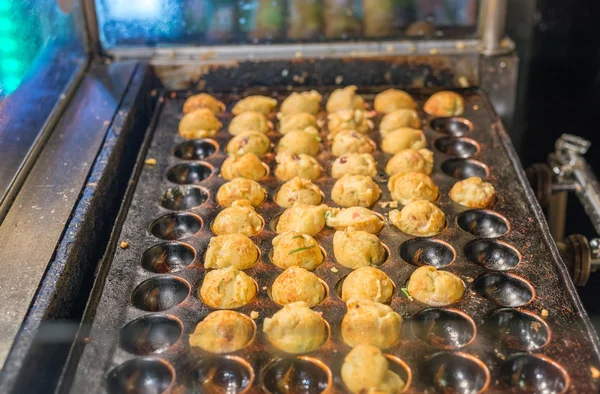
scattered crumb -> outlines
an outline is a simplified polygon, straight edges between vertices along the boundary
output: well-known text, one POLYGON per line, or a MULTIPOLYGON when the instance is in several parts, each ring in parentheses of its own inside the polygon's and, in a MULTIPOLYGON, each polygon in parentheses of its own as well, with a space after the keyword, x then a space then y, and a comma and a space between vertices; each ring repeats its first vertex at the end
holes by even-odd
POLYGON ((176 98, 177 94, 176 92, 172 92, 171 91, 170 96, 172 99, 176 98))
POLYGON ((104 127, 105 126, 109 125, 110 122, 107 120, 106 119, 103 123, 104 127))
POLYGON ((465 43, 461 41, 460 41, 456 43, 456 48, 461 50, 465 48, 465 43))
POLYGON ((263 290, 267 291, 265 290, 267 290, 267 286, 263 286, 262 289, 263 290))
POLYGON ((469 87, 470 85, 467 78, 464 76, 460 76, 458 79, 458 83, 460 87, 465 88, 469 87))
POLYGON ((439 53, 439 50, 436 48, 431 48, 429 51, 430 54, 434 55, 439 53))
POLYGON ((501 353, 500 352, 498 349, 494 349, 495 354, 500 358, 500 359, 505 360, 505 356, 501 353))
POLYGON ((383 208, 397 208, 398 206, 398 201, 390 201, 386 202, 379 202, 378 205, 379 205, 383 208))
POLYGON ((84 337, 83 340, 83 342, 87 344, 88 343, 90 343, 90 338, 88 337, 84 337))
POLYGON ((544 318, 548 317, 549 313, 548 310, 544 309, 541 312, 541 316, 544 318))
POLYGON ((390 44, 391 45, 387 45, 386 50, 388 53, 392 53, 394 50, 394 46, 390 44))
POLYGON ((338 273, 339 271, 337 268, 333 267, 329 270, 334 273, 338 273))
POLYGON ((537 322, 532 322, 530 325, 531 329, 536 332, 538 332, 541 327, 541 323, 537 322))
POLYGON ((153 98, 154 97, 157 95, 157 91, 158 90, 155 89, 151 90, 150 94, 153 98))
POLYGON ((145 160, 145 164, 151 166, 155 166, 157 164, 157 160, 153 158, 149 158, 145 160))
POLYGON ((600 378, 600 371, 596 368, 592 366, 590 368, 590 372, 593 379, 597 379, 600 378))
POLYGON ((297 58, 301 58, 303 57, 303 53, 299 51, 295 53, 295 57, 297 58))
POLYGON ((250 313, 250 317, 253 319, 257 319, 259 316, 259 312, 257 311, 253 311, 250 313))
POLYGON ((335 83, 336 85, 340 85, 343 81, 343 76, 341 76, 337 75, 335 79, 335 83))
POLYGON ((465 280, 470 283, 472 283, 474 279, 471 277, 465 277, 465 280))
POLYGON ((473 110, 478 111, 479 110, 479 106, 477 105, 473 105, 473 110))
POLYGON ((127 249, 129 247, 129 243, 127 241, 123 240, 124 241, 121 241, 119 245, 121 249, 127 249))

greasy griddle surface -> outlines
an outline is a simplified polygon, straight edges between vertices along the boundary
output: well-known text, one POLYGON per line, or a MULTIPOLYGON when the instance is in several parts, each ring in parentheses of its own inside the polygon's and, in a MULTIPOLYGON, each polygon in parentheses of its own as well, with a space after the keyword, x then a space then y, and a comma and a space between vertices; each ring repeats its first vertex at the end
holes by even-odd
MULTIPOLYGON (((120 238, 130 243, 127 249, 118 248, 110 267, 89 339, 78 368, 72 392, 106 391, 106 377, 111 369, 141 355, 128 354, 119 343, 120 331, 124 325, 139 317, 151 314, 167 315, 180 319, 184 331, 173 347, 148 355, 168 361, 175 373, 174 392, 181 392, 194 365, 209 354, 189 349, 188 338, 197 323, 212 311, 196 296, 205 271, 202 265, 205 251, 211 236, 210 224, 221 208, 215 201, 216 190, 226 181, 219 176, 219 168, 226 157, 225 146, 231 137, 226 131, 231 117, 230 110, 237 100, 248 94, 272 94, 282 101, 288 91, 254 91, 240 94, 213 94, 227 104, 227 112, 220 117, 224 125, 223 131, 212 139, 220 145, 217 153, 203 160, 214 168, 213 175, 197 184, 209 193, 208 201, 187 211, 199 215, 203 221, 203 228, 194 236, 179 240, 192 246, 197 251, 194 263, 177 272, 162 274, 148 272, 141 266, 141 256, 149 247, 165 242, 151 235, 149 228, 154 220, 170 211, 159 205, 160 196, 168 189, 178 187, 166 179, 167 171, 174 165, 189 162, 173 156, 174 148, 184 141, 176 134, 186 94, 167 93, 158 109, 160 115, 146 158, 156 159, 156 166, 145 165, 138 182, 120 238), (140 310, 132 304, 132 292, 141 282, 157 276, 175 276, 188 282, 192 291, 185 300, 172 308, 154 313, 140 310)), ((548 345, 531 352, 544 355, 562 365, 570 378, 569 393, 597 392, 598 387, 590 375, 590 366, 598 367, 597 347, 587 321, 552 247, 539 211, 525 185, 508 138, 486 100, 477 90, 464 90, 465 118, 472 122, 474 128, 464 136, 478 142, 479 151, 474 158, 489 167, 488 181, 496 187, 497 200, 491 210, 507 218, 510 230, 497 239, 514 247, 521 254, 521 262, 507 272, 518 276, 535 289, 534 299, 517 309, 541 316, 543 310, 549 311, 545 320, 551 333, 548 345)), ((390 259, 380 267, 395 283, 396 288, 390 306, 404 318, 402 341, 384 352, 400 357, 410 368, 414 377, 408 392, 436 391, 426 360, 438 352, 461 352, 477 357, 489 368, 491 379, 488 392, 505 391, 508 372, 501 372, 501 365, 510 355, 524 351, 510 348, 492 334, 497 328, 490 329, 484 324, 491 313, 503 307, 481 296, 475 289, 476 278, 492 271, 467 260, 464 250, 466 243, 482 238, 464 231, 457 225, 457 217, 467 209, 451 201, 448 192, 457 179, 443 172, 441 163, 452 158, 434 147, 435 140, 448 136, 429 127, 432 117, 420 111, 429 145, 435 156, 433 179, 440 189, 440 197, 436 204, 446 213, 448 227, 434 239, 446 241, 456 252, 455 261, 443 268, 461 277, 466 286, 464 298, 450 306, 467 314, 476 324, 476 335, 471 343, 459 349, 438 347, 418 339, 411 329, 411 317, 428 306, 408 299, 401 290, 416 267, 400 258, 399 248, 405 241, 416 238, 400 232, 388 222, 378 237, 390 249, 390 259)), ((247 361, 254 368, 255 376, 252 391, 259 391, 265 365, 278 357, 293 357, 279 352, 270 345, 262 332, 263 319, 281 309, 269 297, 266 289, 282 271, 269 262, 268 254, 275 234, 270 225, 273 218, 285 210, 273 203, 272 198, 282 183, 274 177, 274 147, 281 136, 273 131, 269 135, 275 145, 264 160, 271 168, 271 175, 260 183, 267 191, 270 198, 256 210, 266 221, 265 229, 252 239, 262 252, 261 262, 245 272, 258 282, 259 294, 251 303, 236 310, 249 316, 252 311, 259 312, 256 337, 250 346, 233 354, 247 361)), ((313 310, 321 312, 331 327, 331 336, 322 348, 309 354, 329 366, 333 376, 334 391, 345 391, 339 371, 344 356, 351 349, 341 341, 340 322, 346 310, 345 304, 336 294, 336 284, 351 271, 335 262, 332 247, 333 229, 326 228, 316 238, 327 254, 325 262, 314 271, 329 287, 328 297, 313 310)), ((314 182, 325 192, 326 204, 334 206, 329 197, 335 179, 329 178, 329 165, 333 160, 324 137, 319 159, 325 170, 323 176, 314 182)), ((383 192, 379 202, 391 200, 383 167, 390 157, 378 151, 374 154, 380 174, 375 179, 383 192)), ((371 106, 376 89, 359 88, 360 92, 371 106)), ((421 92, 411 92, 421 108, 427 95, 421 92)), ((372 209, 384 215, 392 209, 376 204, 372 209)), ((369 135, 380 146, 379 132, 375 131, 369 135)))

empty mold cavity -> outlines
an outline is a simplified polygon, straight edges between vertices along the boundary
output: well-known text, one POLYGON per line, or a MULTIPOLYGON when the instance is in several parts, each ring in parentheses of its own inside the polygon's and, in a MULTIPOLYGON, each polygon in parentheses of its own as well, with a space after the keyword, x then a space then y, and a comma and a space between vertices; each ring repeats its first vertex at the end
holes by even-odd
POLYGON ((317 394, 323 392, 331 385, 332 379, 331 371, 319 360, 308 357, 299 357, 295 358, 289 358, 279 359, 272 362, 265 367, 261 375, 261 383, 265 391, 274 394, 317 394))
POLYGON ((175 272, 183 269, 194 261, 196 254, 195 250, 191 246, 184 243, 176 242, 178 243, 164 243, 156 245, 150 248, 143 253, 141 261, 142 267, 150 272, 161 273, 175 272))
POLYGON ((463 138, 443 137, 436 140, 434 144, 436 149, 450 156, 464 159, 469 158, 474 156, 478 153, 479 149, 477 142, 467 138, 463 138))
POLYGON ((494 238, 499 237, 508 232, 509 226, 507 220, 500 215, 491 211, 481 210, 470 210, 459 215, 457 219, 457 224, 461 229, 474 235, 486 238, 494 238))
POLYGON ((411 264, 416 266, 429 265, 438 268, 445 267, 454 261, 455 257, 455 251, 450 245, 445 242, 433 239, 421 238, 416 238, 407 241, 402 244, 400 248, 400 255, 402 259, 411 264))
POLYGON ((485 323, 485 330, 495 339, 499 339, 509 348, 518 350, 529 351, 538 349, 546 345, 550 338, 550 332, 545 322, 535 315, 510 308, 503 308, 492 313, 485 323))
POLYGON ((441 168, 444 173, 455 178, 463 180, 472 177, 476 177, 485 178, 489 175, 489 171, 486 165, 478 161, 470 159, 448 159, 442 163, 441 168))
POLYGON ((150 227, 150 231, 155 237, 167 240, 176 240, 190 237, 197 233, 202 227, 202 220, 199 216, 189 213, 180 212, 178 213, 171 213, 161 216, 153 222, 150 227))
POLYGON ((533 287, 525 280, 517 276, 504 273, 487 273, 478 277, 475 281, 474 287, 476 292, 483 297, 499 305, 507 307, 517 307, 525 305, 533 299, 534 295, 533 287))
POLYGON ((437 118, 432 120, 430 124, 431 128, 436 131, 442 133, 447 134, 453 137, 461 137, 470 132, 473 128, 472 124, 467 120, 461 117, 448 117, 446 118, 437 118))
POLYGON ((128 361, 118 366, 109 372, 107 379, 107 392, 113 394, 158 394, 167 392, 171 387, 173 383, 175 374, 172 367, 165 361, 153 358, 136 358, 128 361))
POLYGON ((555 362, 542 355, 522 354, 511 355, 503 364, 500 369, 500 380, 511 393, 530 393, 553 394, 561 394, 567 391, 569 384, 569 377, 563 368, 555 362))
POLYGON ((437 392, 446 393, 475 394, 483 392, 489 386, 490 376, 489 371, 485 365, 478 359, 472 356, 461 353, 456 353, 442 352, 434 355, 425 362, 422 372, 423 383, 429 388, 433 384, 437 392))
POLYGON ((206 357, 193 366, 188 375, 187 380, 187 386, 193 392, 210 394, 225 393, 242 393, 246 391, 251 387, 254 380, 254 373, 252 367, 244 360, 238 357, 231 356, 225 357, 206 357))
POLYGON ((175 148, 174 152, 174 156, 184 160, 202 160, 216 153, 217 149, 217 144, 211 140, 206 139, 202 140, 191 140, 180 144, 175 148))
POLYGON ((167 172, 166 176, 169 181, 178 184, 186 185, 189 184, 195 184, 201 182, 211 176, 213 170, 211 166, 205 163, 181 163, 183 164, 178 164, 170 168, 167 172))
POLYGON ((134 306, 142 310, 154 312, 166 310, 179 304, 187 298, 190 292, 190 287, 188 283, 182 279, 172 276, 156 276, 145 281, 136 287, 132 294, 132 302, 134 306))
POLYGON ((521 258, 520 253, 513 247, 503 242, 487 239, 483 239, 470 242, 465 246, 464 253, 468 260, 491 270, 502 271, 509 270, 515 267, 520 262, 521 258))
POLYGON ((439 308, 430 308, 418 312, 413 318, 411 324, 411 328, 415 336, 427 343, 434 346, 451 349, 465 346, 472 342, 476 334, 475 324, 469 316, 464 313, 453 309, 439 308))
POLYGON ((198 206, 205 202, 208 198, 208 192, 202 188, 190 186, 177 186, 179 187, 170 188, 164 193, 162 195, 159 200, 160 205, 165 208, 171 210, 184 210, 193 208, 198 206))
POLYGON ((145 355, 163 351, 175 344, 180 337, 182 332, 182 325, 179 320, 174 317, 165 315, 147 315, 136 319, 128 324, 121 330, 120 339, 120 344, 122 348, 131 353, 139 355, 145 355))
POLYGON ((388 361, 388 369, 397 374, 404 381, 405 385, 401 392, 406 392, 410 387, 412 380, 412 372, 409 366, 403 361, 399 358, 390 354, 384 354, 388 361))

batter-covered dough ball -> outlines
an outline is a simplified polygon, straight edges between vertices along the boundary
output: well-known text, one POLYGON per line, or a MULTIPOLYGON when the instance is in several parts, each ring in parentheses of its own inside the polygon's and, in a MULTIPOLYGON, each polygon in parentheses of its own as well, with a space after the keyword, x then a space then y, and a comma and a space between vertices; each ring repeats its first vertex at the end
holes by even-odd
POLYGON ((240 234, 227 234, 216 236, 211 238, 205 254, 204 265, 206 269, 217 268, 225 268, 230 266, 242 270, 252 267, 257 261, 259 257, 258 249, 250 239, 246 235, 240 234))
POLYGON ((238 200, 233 202, 231 206, 222 210, 216 217, 212 224, 212 231, 217 235, 231 234, 236 233, 243 234, 247 236, 252 236, 256 234, 262 229, 264 222, 261 216, 257 214, 248 200, 238 200))
POLYGON ((213 136, 219 132, 223 124, 218 120, 210 109, 206 108, 200 108, 184 115, 179 124, 178 131, 179 129, 179 134, 182 138, 191 139, 198 139, 213 136))
POLYGON ((304 92, 295 92, 288 96, 282 103, 280 109, 280 113, 284 115, 288 115, 306 112, 315 115, 319 112, 320 104, 322 98, 321 94, 314 90, 304 92))
POLYGON ((360 231, 366 231, 372 234, 377 234, 385 224, 384 220, 374 212, 364 207, 351 207, 346 209, 333 208, 329 209, 326 216, 326 223, 328 226, 340 231, 344 230, 350 227, 360 231))
POLYGON ((280 180, 287 181, 295 177, 300 177, 305 179, 314 180, 320 176, 322 169, 320 164, 314 157, 304 154, 281 153, 276 156, 276 161, 277 165, 275 171, 275 176, 280 180))
POLYGON ((464 110, 464 101, 461 95, 450 91, 442 91, 434 94, 427 100, 423 107, 424 111, 431 115, 441 117, 445 117, 458 116, 462 114, 464 110))
POLYGON ((279 115, 280 123, 279 128, 279 132, 285 135, 287 132, 295 130, 303 130, 307 129, 311 130, 315 129, 318 134, 318 125, 316 117, 312 114, 307 112, 301 112, 288 115, 279 115))
POLYGON ((369 266, 377 266, 383 263, 385 258, 385 249, 377 236, 365 231, 357 231, 352 228, 349 228, 343 231, 336 231, 333 238, 333 243, 334 255, 337 262, 344 266, 352 269, 356 269, 369 266))
POLYGON ((356 394, 370 393, 393 394, 400 393, 405 385, 404 381, 396 374, 388 369, 388 361, 379 348, 371 345, 358 345, 348 353, 344 360, 341 370, 341 376, 344 383, 349 390, 356 394))
POLYGON ((200 296, 204 303, 213 308, 222 309, 228 309, 237 308, 247 304, 255 297, 257 289, 256 282, 249 276, 239 269, 231 267, 218 269, 207 272, 205 276, 199 292, 200 296))
POLYGON ((247 200, 255 207, 261 204, 266 199, 266 191, 255 181, 243 178, 236 178, 226 183, 219 188, 216 196, 216 200, 222 207, 230 207, 234 201, 241 200, 247 200))
POLYGON ((271 128, 271 123, 263 113, 252 111, 244 112, 234 117, 230 122, 228 130, 230 134, 237 135, 249 131, 253 131, 261 133, 265 133, 269 132, 271 128))
POLYGON ((253 153, 260 157, 264 156, 268 151, 270 147, 270 140, 265 134, 254 131, 246 131, 234 136, 227 145, 227 152, 231 155, 242 155, 248 153, 253 153))
POLYGON ((452 188, 449 193, 449 197, 454 201, 464 206, 472 208, 487 208, 493 204, 495 197, 495 188, 489 183, 484 181, 478 177, 471 177, 464 180, 457 182, 452 188))
POLYGON ((285 305, 281 310, 277 312, 270 318, 265 318, 263 325, 263 330, 271 344, 284 352, 297 354, 311 352, 321 347, 327 339, 328 331, 325 321, 320 314, 310 309, 305 302, 301 301, 285 305))
POLYGON ((279 218, 276 230, 278 234, 291 230, 306 234, 313 236, 319 233, 325 227, 325 215, 329 208, 325 204, 314 206, 316 205, 295 204, 294 206, 287 208, 279 218))
POLYGON ((439 307, 449 305, 458 301, 464 295, 464 283, 458 276, 446 271, 438 270, 434 267, 430 266, 422 266, 413 272, 409 280, 408 289, 409 294, 418 301, 428 305, 439 307))
POLYGON ((433 181, 430 176, 422 173, 415 172, 403 173, 405 174, 399 173, 389 178, 388 183, 388 188, 393 199, 399 201, 403 206, 413 201, 420 200, 425 200, 430 202, 434 202, 438 198, 439 192, 438 188, 433 181))
POLYGON ((372 153, 375 149, 375 143, 369 138, 367 136, 352 130, 345 130, 335 134, 331 147, 331 151, 335 156, 339 156, 351 153, 372 153))
POLYGON ((267 168, 258 157, 253 153, 248 153, 241 155, 231 155, 225 160, 221 167, 221 176, 227 180, 232 180, 239 177, 257 181, 263 179, 267 174, 267 168))
POLYGON ((270 114, 277 105, 277 100, 273 98, 259 95, 249 96, 237 102, 233 108, 231 112, 235 115, 239 115, 241 113, 250 111, 259 112, 265 115, 270 114))
POLYGON ((338 89, 331 93, 327 102, 326 107, 327 112, 331 113, 336 112, 341 110, 352 109, 364 109, 364 100, 361 96, 356 93, 357 87, 353 85, 351 85, 341 89, 338 89))
POLYGON ((311 271, 317 268, 323 262, 324 257, 315 239, 309 235, 300 233, 296 231, 286 231, 275 237, 272 241, 273 248, 272 259, 273 264, 280 268, 285 269, 290 267, 297 266, 305 269, 311 271))
POLYGON ((388 154, 395 154, 400 151, 406 149, 413 149, 417 150, 427 147, 427 142, 423 131, 410 128, 401 128, 388 133, 382 140, 381 145, 381 150, 388 154))
POLYGON ((381 195, 381 191, 377 184, 372 179, 370 176, 358 175, 346 175, 336 181, 331 191, 331 199, 337 204, 346 207, 356 206, 367 207, 371 207, 378 200, 381 195))
POLYGON ((417 108, 417 105, 410 95, 404 91, 395 89, 389 89, 380 93, 375 97, 374 104, 374 108, 377 112, 387 114, 399 109, 409 109, 413 110, 417 108))
POLYGON ((391 132, 398 129, 404 128, 421 129, 422 124, 417 112, 412 109, 399 109, 385 115, 382 119, 379 125, 379 131, 382 137, 384 137, 391 132))
POLYGON ((349 345, 353 347, 363 344, 372 345, 382 349, 387 348, 395 344, 399 339, 401 334, 402 318, 399 314, 395 312, 387 305, 367 300, 358 300, 354 299, 347 302, 347 312, 342 321, 341 331, 343 340, 349 345))
POLYGON ((374 129, 374 124, 371 119, 375 115, 371 112, 365 110, 353 109, 343 110, 328 114, 328 129, 330 134, 333 135, 344 130, 353 130, 363 134, 369 132, 374 129))
POLYGON ((275 196, 274 201, 280 206, 288 208, 297 203, 308 205, 317 205, 321 204, 323 198, 322 193, 319 187, 310 181, 310 180, 298 177, 294 177, 289 181, 283 184, 275 196))
POLYGON ((310 156, 314 156, 318 154, 320 149, 319 145, 321 140, 318 134, 311 131, 299 130, 293 130, 295 131, 290 131, 283 136, 280 140, 277 147, 277 153, 305 154, 310 156))
POLYGON ((420 172, 429 175, 433 172, 434 157, 433 152, 427 149, 421 149, 417 150, 413 149, 404 149, 399 151, 390 159, 386 165, 385 171, 389 175, 401 174, 411 172, 420 172))
POLYGON ((345 302, 351 299, 368 300, 381 303, 387 303, 392 297, 394 287, 391 279, 382 271, 376 268, 370 267, 361 267, 350 273, 344 280, 342 287, 342 292, 341 297, 345 302))
POLYGON ((233 352, 242 349, 251 341, 254 331, 254 326, 249 318, 237 312, 226 310, 212 312, 196 325, 194 332, 189 336, 189 343, 191 347, 199 347, 206 351, 220 354, 233 352))
POLYGON ((296 266, 292 266, 288 268, 275 279, 271 288, 271 295, 274 301, 280 305, 284 305, 300 301, 304 302, 310 307, 317 306, 325 297, 325 289, 317 276, 313 273, 303 268, 296 266))
POLYGON ((400 210, 394 210, 389 213, 389 218, 392 224, 402 231, 409 234, 417 236, 432 236, 438 234, 443 231, 446 222, 445 215, 436 205, 424 200, 418 200, 407 204, 400 210))
POLYGON ((350 153, 337 157, 331 166, 331 177, 338 179, 346 175, 361 175, 373 177, 377 176, 377 169, 375 160, 370 153, 350 153))
POLYGON ((225 104, 208 94, 204 93, 199 94, 188 97, 183 106, 183 113, 186 114, 200 108, 207 108, 216 115, 222 113, 225 109, 225 104))

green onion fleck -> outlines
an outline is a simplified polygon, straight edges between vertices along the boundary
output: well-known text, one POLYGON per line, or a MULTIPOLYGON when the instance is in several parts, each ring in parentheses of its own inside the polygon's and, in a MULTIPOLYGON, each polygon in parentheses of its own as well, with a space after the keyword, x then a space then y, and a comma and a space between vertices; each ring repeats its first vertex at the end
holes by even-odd
POLYGON ((303 238, 303 235, 297 235, 292 238, 292 239, 303 238))
POLYGON ((315 247, 314 243, 313 245, 305 247, 302 247, 291 251, 287 254, 289 255, 302 251, 310 249, 315 247))
POLYGON ((412 297, 409 292, 407 288, 401 288, 401 290, 407 298, 412 299, 412 297))

